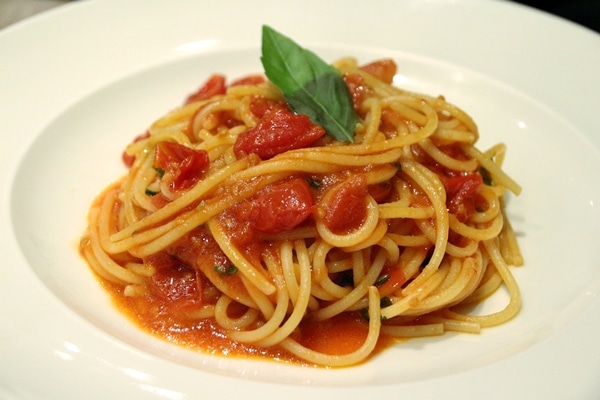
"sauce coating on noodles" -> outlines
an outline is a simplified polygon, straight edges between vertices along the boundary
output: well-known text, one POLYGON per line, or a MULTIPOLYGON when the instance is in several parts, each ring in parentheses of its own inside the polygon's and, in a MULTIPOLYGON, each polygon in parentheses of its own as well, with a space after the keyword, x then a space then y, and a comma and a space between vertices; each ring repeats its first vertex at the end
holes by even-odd
MULTIPOLYGON (((300 365, 315 366, 277 346, 265 347, 254 346, 237 342, 228 338, 226 330, 220 327, 213 319, 190 320, 190 314, 201 302, 200 294, 218 290, 205 280, 200 283, 197 279, 198 275, 192 268, 180 263, 174 263, 171 258, 153 259, 153 264, 158 271, 153 277, 150 291, 143 297, 124 296, 121 286, 102 280, 103 287, 110 293, 115 305, 137 325, 142 329, 170 342, 213 355, 248 357, 289 362, 300 365)), ((342 314, 324 322, 311 319, 304 320, 294 337, 299 343, 326 354, 336 355, 349 353, 359 348, 367 336, 368 328, 359 312, 342 314)), ((374 355, 399 340, 382 334, 374 350, 374 355)), ((236 303, 229 307, 230 315, 234 318, 243 314, 247 308, 236 303)), ((234 290, 238 290, 242 283, 232 278, 226 283, 234 290)), ((204 298, 206 303, 217 299, 204 298)))
POLYGON ((342 367, 364 362, 383 349, 406 338, 434 336, 449 331, 473 333, 509 320, 520 310, 520 293, 508 267, 523 263, 513 230, 504 212, 504 195, 508 190, 518 195, 520 188, 501 168, 506 146, 500 144, 484 152, 475 147, 479 133, 471 117, 446 99, 402 90, 392 85, 397 66, 392 60, 380 60, 361 66, 352 58, 336 63, 359 121, 353 143, 338 141, 307 116, 293 112, 280 91, 262 76, 254 75, 228 83, 224 75, 214 74, 178 108, 159 119, 129 145, 122 156, 128 172, 96 197, 90 209, 88 229, 80 241, 80 251, 120 309, 144 330, 177 344, 212 354, 258 357, 313 366, 342 367), (486 316, 465 313, 472 305, 491 296, 503 284, 510 294, 509 305, 486 316))

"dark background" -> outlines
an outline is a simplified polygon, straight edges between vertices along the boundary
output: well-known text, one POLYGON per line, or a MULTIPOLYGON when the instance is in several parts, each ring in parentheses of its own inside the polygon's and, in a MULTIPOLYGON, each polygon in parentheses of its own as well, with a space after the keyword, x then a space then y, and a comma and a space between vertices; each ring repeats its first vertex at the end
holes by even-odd
POLYGON ((600 0, 515 0, 515 2, 523 4, 551 13, 579 24, 600 33, 600 0))

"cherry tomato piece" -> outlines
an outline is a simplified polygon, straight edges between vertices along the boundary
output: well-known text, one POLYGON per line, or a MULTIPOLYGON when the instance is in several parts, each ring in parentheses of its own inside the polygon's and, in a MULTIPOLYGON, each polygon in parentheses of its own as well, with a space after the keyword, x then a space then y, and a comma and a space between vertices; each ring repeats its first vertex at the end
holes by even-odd
POLYGON ((216 95, 225 94, 226 90, 226 79, 224 75, 218 74, 214 74, 194 93, 188 96, 184 104, 188 104, 197 101, 208 99, 216 95))
POLYGON ((313 124, 308 116, 299 114, 294 114, 286 108, 276 108, 267 110, 264 115, 258 122, 256 126, 244 132, 239 135, 234 146, 234 152, 239 158, 252 153, 256 154, 263 159, 268 159, 285 152, 291 150, 308 147, 320 138, 327 132, 320 126, 313 124))
POLYGON ((366 180, 363 175, 354 175, 332 188, 323 198, 318 206, 319 212, 328 228, 334 233, 339 234, 345 234, 359 228, 367 216, 367 199, 368 193, 366 180))
POLYGON ((395 75, 397 71, 397 65, 393 60, 389 59, 381 59, 365 65, 361 66, 362 70, 374 76, 382 81, 386 83, 391 84, 395 75))
POLYGON ((252 229, 259 232, 272 234, 289 230, 294 228, 306 220, 313 213, 313 200, 309 185, 303 178, 295 178, 271 185, 259 192, 247 203, 242 203, 236 210, 236 217, 241 220, 250 222, 252 229))
POLYGON ((483 177, 478 173, 474 172, 469 174, 446 177, 442 179, 447 195, 446 201, 449 212, 456 215, 459 220, 464 223, 470 218, 475 211, 475 194, 480 185, 483 183, 483 177))
POLYGON ((208 154, 206 151, 193 149, 177 143, 163 141, 158 143, 157 142, 154 163, 154 167, 162 169, 165 173, 163 178, 169 181, 172 189, 177 190, 183 189, 191 186, 197 182, 210 165, 208 154))

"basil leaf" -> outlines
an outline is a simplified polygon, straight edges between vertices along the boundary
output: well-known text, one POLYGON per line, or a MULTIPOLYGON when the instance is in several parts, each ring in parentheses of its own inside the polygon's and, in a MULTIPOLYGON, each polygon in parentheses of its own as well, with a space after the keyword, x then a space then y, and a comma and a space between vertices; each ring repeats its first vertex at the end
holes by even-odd
POLYGON ((347 86, 339 72, 312 52, 301 47, 293 41, 268 26, 264 25, 262 29, 262 52, 261 61, 268 79, 281 90, 289 106, 295 113, 308 115, 312 122, 323 127, 329 135, 338 140, 352 142, 354 138, 354 130, 358 121, 347 86))

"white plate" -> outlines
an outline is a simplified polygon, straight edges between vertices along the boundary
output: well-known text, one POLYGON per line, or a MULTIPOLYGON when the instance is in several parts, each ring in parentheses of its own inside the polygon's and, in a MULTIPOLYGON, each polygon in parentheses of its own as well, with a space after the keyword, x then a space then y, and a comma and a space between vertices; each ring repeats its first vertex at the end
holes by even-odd
MULTIPOLYGON (((591 398, 600 397, 600 263, 597 250, 600 243, 600 120, 596 116, 600 89, 600 35, 558 19, 505 2, 468 0, 346 2, 284 1, 270 3, 258 1, 93 0, 73 3, 0 32, 0 156, 0 250, 0 397, 4 399, 127 398, 162 398, 173 399, 230 397, 303 399, 310 395, 329 399, 392 394, 404 398, 591 398), (505 169, 524 186, 523 195, 509 198, 508 212, 518 234, 527 265, 514 271, 524 297, 523 311, 513 321, 478 335, 454 335, 404 342, 361 366, 338 370, 317 370, 265 362, 199 355, 165 343, 137 330, 113 308, 77 253, 77 240, 84 227, 88 204, 102 187, 123 172, 119 157, 124 146, 158 116, 178 104, 212 72, 225 72, 230 78, 259 70, 260 27, 265 22, 331 61, 347 54, 365 61, 392 56, 399 65, 398 85, 425 93, 442 94, 471 114, 480 125, 482 148, 502 140, 509 146, 505 169)), ((492 299, 492 307, 502 304, 502 294, 492 299)))

